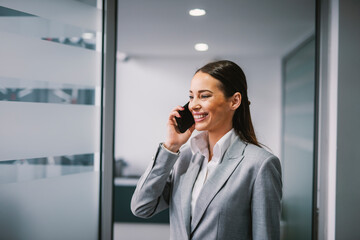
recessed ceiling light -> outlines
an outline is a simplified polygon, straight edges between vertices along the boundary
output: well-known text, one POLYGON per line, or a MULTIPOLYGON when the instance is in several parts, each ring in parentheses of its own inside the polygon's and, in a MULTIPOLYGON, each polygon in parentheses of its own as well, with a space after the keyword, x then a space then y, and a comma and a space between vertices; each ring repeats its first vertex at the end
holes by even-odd
POLYGON ((194 48, 196 49, 194 50, 201 51, 207 51, 208 49, 208 45, 205 43, 198 43, 196 44, 195 44, 194 48))
POLYGON ((193 16, 202 16, 206 14, 206 11, 203 9, 191 9, 189 12, 190 15, 193 16))

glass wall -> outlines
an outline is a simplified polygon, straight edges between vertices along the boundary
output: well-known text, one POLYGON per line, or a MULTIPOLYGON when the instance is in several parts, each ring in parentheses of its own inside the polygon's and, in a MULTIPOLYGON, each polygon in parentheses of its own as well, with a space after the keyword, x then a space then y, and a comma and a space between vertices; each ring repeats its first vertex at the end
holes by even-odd
POLYGON ((313 200, 314 164, 314 135, 315 91, 315 41, 313 36, 284 59, 284 91, 283 102, 284 106, 283 125, 283 203, 284 239, 300 240, 307 239, 312 239, 313 200))
POLYGON ((99 217, 100 124, 101 116, 102 16, 101 5, 96 0, 70 1, 45 0, 0 0, 0 113, 0 239, 24 239, 28 240, 57 239, 98 239, 99 217))

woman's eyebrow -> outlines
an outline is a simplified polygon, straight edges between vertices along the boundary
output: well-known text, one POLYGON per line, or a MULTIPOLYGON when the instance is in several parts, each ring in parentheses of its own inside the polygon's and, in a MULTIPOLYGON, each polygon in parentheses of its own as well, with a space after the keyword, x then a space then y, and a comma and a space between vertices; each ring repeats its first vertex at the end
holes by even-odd
MULTIPOLYGON (((199 90, 198 93, 208 92, 213 93, 212 91, 208 90, 199 90)), ((190 90, 189 91, 190 93, 194 93, 190 90)))

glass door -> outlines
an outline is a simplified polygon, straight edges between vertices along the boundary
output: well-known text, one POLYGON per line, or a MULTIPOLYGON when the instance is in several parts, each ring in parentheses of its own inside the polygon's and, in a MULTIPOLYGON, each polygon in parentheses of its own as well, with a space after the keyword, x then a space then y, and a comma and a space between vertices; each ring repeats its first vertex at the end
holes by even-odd
POLYGON ((67 239, 98 239, 99 233, 100 150, 102 79, 102 5, 95 0, 70 0, 66 1, 46 0, 2 0, 0 4, 0 116, 0 239, 24 239, 28 240, 67 239))

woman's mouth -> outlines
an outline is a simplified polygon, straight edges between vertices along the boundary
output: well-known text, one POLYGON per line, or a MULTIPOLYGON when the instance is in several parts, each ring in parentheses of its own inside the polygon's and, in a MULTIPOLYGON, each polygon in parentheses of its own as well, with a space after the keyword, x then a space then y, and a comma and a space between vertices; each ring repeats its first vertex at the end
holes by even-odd
POLYGON ((202 114, 198 113, 195 113, 197 114, 193 113, 193 115, 195 122, 199 122, 204 120, 207 116, 209 114, 205 113, 200 113, 202 114))

